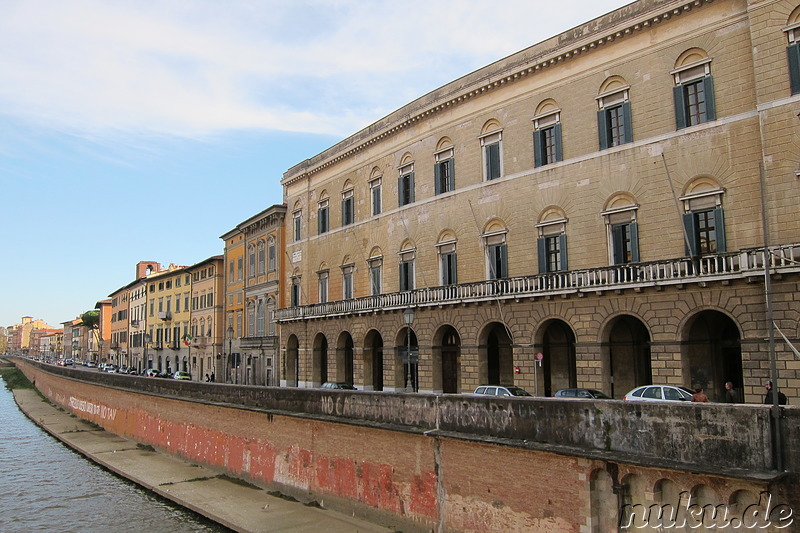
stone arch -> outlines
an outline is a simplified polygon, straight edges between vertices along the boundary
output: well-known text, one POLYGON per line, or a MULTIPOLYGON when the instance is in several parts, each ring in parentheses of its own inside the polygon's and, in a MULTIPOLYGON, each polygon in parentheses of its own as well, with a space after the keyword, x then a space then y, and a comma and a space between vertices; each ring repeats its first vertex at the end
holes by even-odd
POLYGON ((297 336, 292 333, 287 340, 285 350, 284 362, 285 366, 284 370, 285 385, 296 387, 298 386, 299 361, 299 342, 297 336))
POLYGON ((796 24, 800 21, 800 6, 798 6, 792 11, 787 20, 787 25, 790 26, 796 24))
POLYGON ((326 200, 330 199, 328 198, 330 197, 328 192, 327 189, 323 189, 320 193, 319 196, 319 200, 320 202, 326 200))
POLYGON ((364 390, 369 390, 380 391, 384 390, 384 343, 383 338, 379 331, 375 329, 370 329, 365 337, 363 348, 363 355, 362 359, 363 369, 363 386, 364 390))
POLYGON ((681 506, 686 504, 685 499, 686 494, 680 491, 678 487, 672 480, 665 478, 660 478, 654 485, 653 496, 654 502, 658 507, 662 513, 662 520, 658 523, 651 523, 651 525, 669 527, 674 527, 675 522, 679 516, 681 506))
POLYGON ((478 351, 478 376, 480 384, 491 384, 495 385, 506 384, 513 384, 514 377, 513 360, 514 362, 512 333, 506 324, 499 322, 490 322, 483 327, 479 334, 478 351))
POLYGON ((629 84, 627 82, 622 76, 616 75, 612 75, 604 80, 599 89, 598 94, 604 94, 616 91, 619 91, 628 87, 629 84))
POLYGON ((297 200, 294 204, 292 210, 293 211, 298 211, 302 209, 303 205, 301 201, 299 200, 297 200))
POLYGON ((649 506, 645 498, 646 487, 645 480, 642 476, 635 474, 628 474, 622 479, 619 496, 621 517, 620 524, 622 530, 640 530, 646 528, 650 525, 649 506))
POLYGON ((540 213, 538 219, 538 223, 542 224, 543 223, 561 220, 566 220, 566 215, 563 209, 558 206, 550 205, 543 209, 540 213))
POLYGON ((373 167, 370 173, 370 181, 377 178, 381 177, 383 173, 381 169, 377 166, 376 166, 374 167, 373 167))
POLYGON ((625 191, 617 191, 608 197, 603 207, 603 211, 612 211, 625 208, 638 206, 638 203, 634 195, 625 191))
POLYGON ((724 383, 731 380, 733 387, 742 393, 741 401, 745 402, 741 343, 742 333, 739 323, 723 310, 711 308, 697 310, 688 315, 679 329, 681 345, 683 376, 687 386, 701 386, 712 401, 721 401, 725 393, 724 383))
POLYGON ((559 318, 549 318, 542 322, 537 329, 536 345, 540 346, 543 353, 541 379, 545 396, 551 396, 561 388, 577 387, 576 346, 576 336, 570 324, 559 318))
POLYGON ((404 167, 408 165, 413 164, 414 160, 413 155, 409 152, 405 152, 401 158, 400 161, 400 167, 404 167))
POLYGON ((324 382, 328 381, 328 342, 326 336, 321 332, 316 334, 313 343, 312 360, 311 387, 320 387, 324 382))
POLYGON ((545 115, 559 111, 560 109, 556 101, 551 98, 547 98, 538 104, 535 110, 535 116, 545 115))
POLYGON ((394 384, 395 390, 410 392, 418 392, 419 388, 419 376, 418 372, 419 354, 419 349, 417 336, 413 326, 405 326, 400 329, 395 337, 394 378, 394 384))
POLYGON ((345 191, 352 190, 354 187, 352 180, 348 179, 347 178, 342 188, 342 191, 345 191))
POLYGON ((486 235, 507 232, 508 225, 501 219, 497 217, 491 217, 484 226, 482 234, 486 235))
POLYGON ((486 121, 481 129, 481 134, 482 136, 498 131, 502 129, 501 123, 496 119, 490 119, 486 121))
POLYGON ((590 499, 590 520, 592 533, 604 533, 616 530, 618 523, 618 509, 619 509, 617 496, 614 492, 614 482, 612 476, 606 471, 602 469, 597 469, 592 472, 589 479, 590 499))
POLYGON ((652 336, 644 320, 630 313, 618 313, 608 318, 601 330, 601 359, 603 367, 604 390, 613 398, 620 398, 629 391, 638 386, 652 383, 651 343, 652 336))
POLYGON ((432 357, 432 363, 433 391, 444 393, 461 393, 461 337, 456 328, 450 324, 444 324, 437 329, 433 336, 432 357))
POLYGON ((454 145, 452 141, 449 137, 445 136, 438 141, 436 148, 437 152, 448 149, 453 147, 454 145))
POLYGON ((750 490, 740 489, 741 490, 736 490, 730 494, 728 504, 729 516, 739 517, 743 517, 747 508, 753 505, 757 505, 759 502, 759 496, 750 490))
POLYGON ((676 69, 707 60, 709 57, 708 53, 703 49, 694 47, 687 50, 680 54, 673 67, 676 69))
POLYGON ((694 195, 705 192, 713 192, 722 191, 723 189, 718 180, 711 176, 707 175, 700 175, 694 177, 687 182, 683 190, 682 196, 694 195))
POLYGON ((338 337, 336 351, 336 381, 343 382, 354 385, 354 343, 351 334, 345 330, 338 337))

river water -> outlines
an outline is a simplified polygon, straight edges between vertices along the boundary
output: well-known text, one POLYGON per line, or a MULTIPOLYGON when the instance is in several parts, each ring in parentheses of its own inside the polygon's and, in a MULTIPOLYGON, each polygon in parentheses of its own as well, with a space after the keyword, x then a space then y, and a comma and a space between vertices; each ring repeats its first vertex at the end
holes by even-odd
POLYGON ((0 531, 6 533, 51 532, 56 533, 173 533, 196 532, 223 533, 229 530, 175 505, 105 470, 72 451, 31 422, 17 407, 12 395, 0 378, 0 531))

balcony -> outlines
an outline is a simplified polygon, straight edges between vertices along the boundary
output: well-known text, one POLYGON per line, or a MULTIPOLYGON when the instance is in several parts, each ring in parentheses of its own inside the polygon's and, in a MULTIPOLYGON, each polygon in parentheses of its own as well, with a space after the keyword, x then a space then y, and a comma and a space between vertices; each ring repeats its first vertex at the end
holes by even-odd
MULTIPOLYGON (((424 307, 510 299, 529 298, 630 289, 640 290, 649 287, 674 286, 759 277, 764 276, 764 249, 759 248, 693 258, 684 257, 670 260, 609 266, 583 270, 576 270, 428 288, 280 309, 275 311, 275 321, 283 323, 301 320, 370 313, 380 310, 400 310, 410 306, 424 307)), ((770 247, 770 273, 800 272, 800 243, 770 247)))
POLYGON ((167 311, 161 311, 159 312, 158 313, 158 318, 165 321, 171 320, 171 313, 167 311))
POLYGON ((244 337, 239 340, 241 349, 274 349, 277 344, 277 336, 264 336, 262 337, 244 337))

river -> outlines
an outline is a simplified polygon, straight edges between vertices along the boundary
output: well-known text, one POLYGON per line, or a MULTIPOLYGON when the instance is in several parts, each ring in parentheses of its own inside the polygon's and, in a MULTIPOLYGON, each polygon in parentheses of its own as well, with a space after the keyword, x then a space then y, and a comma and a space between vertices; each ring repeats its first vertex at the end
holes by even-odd
POLYGON ((222 533, 229 530, 198 515, 177 506, 101 468, 65 446, 35 425, 17 407, 12 394, 0 378, 0 530, 4 533, 51 532, 66 533, 172 533, 195 532, 222 533))

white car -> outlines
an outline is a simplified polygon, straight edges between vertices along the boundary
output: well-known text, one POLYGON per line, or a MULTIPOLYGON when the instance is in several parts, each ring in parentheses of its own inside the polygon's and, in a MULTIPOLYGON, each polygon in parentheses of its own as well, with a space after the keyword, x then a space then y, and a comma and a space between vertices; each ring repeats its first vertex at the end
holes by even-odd
POLYGON ((625 394, 622 399, 628 401, 673 402, 677 401, 682 402, 691 402, 694 392, 688 388, 680 386, 660 385, 648 385, 638 387, 625 394))
POLYGON ((485 386, 480 386, 475 389, 474 394, 496 396, 531 396, 528 392, 521 388, 516 386, 506 385, 508 386, 490 385, 483 385, 485 386))

